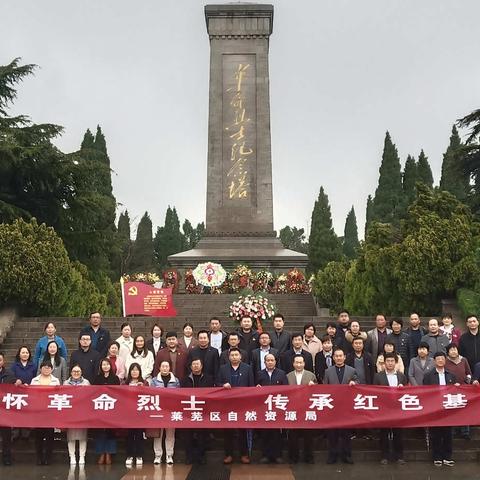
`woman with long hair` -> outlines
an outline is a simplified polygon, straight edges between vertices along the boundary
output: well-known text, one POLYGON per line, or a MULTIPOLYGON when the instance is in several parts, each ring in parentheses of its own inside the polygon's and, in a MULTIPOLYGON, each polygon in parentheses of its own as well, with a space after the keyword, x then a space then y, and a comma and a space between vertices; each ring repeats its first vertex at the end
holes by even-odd
MULTIPOLYGON (((144 439, 144 429, 128 429, 126 447, 126 452, 127 456, 125 465, 130 468, 133 464, 134 456, 135 458, 137 467, 143 465, 144 439)), ((142 387, 148 384, 143 378, 140 363, 131 363, 128 369, 128 373, 125 385, 132 387, 142 387)))
POLYGON ((107 357, 110 361, 113 373, 118 377, 121 382, 123 382, 125 378, 126 374, 125 362, 123 358, 119 356, 120 346, 117 341, 112 341, 108 346, 107 357))
POLYGON ((154 366, 154 358, 152 352, 148 350, 146 345, 144 335, 137 335, 134 340, 134 346, 131 354, 127 357, 125 365, 127 371, 133 363, 137 363, 140 367, 143 380, 149 382, 151 378, 152 373, 154 366))
POLYGON ((33 363, 32 359, 32 355, 30 350, 28 346, 23 345, 18 348, 15 358, 15 361, 11 367, 11 370, 16 379, 15 385, 30 385, 31 381, 37 374, 37 366, 33 363))
POLYGON ((121 326, 121 334, 116 340, 120 346, 119 353, 120 357, 121 357, 126 361, 128 355, 132 352, 134 345, 134 340, 132 336, 132 328, 129 322, 124 322, 121 326))
MULTIPOLYGON (((52 365, 52 374, 59 379, 61 385, 67 380, 68 372, 66 361, 62 356, 61 358, 59 347, 56 341, 50 341, 47 346, 42 362, 50 362, 52 365)), ((40 370, 36 373, 40 373, 40 370)))
MULTIPOLYGON (((54 429, 52 428, 35 428, 35 438, 37 457, 37 465, 48 465, 51 461, 53 451, 54 429)), ((32 379, 31 385, 42 386, 59 386, 60 382, 58 378, 52 374, 53 367, 51 361, 47 360, 47 361, 44 360, 40 365, 40 374, 32 379)))
MULTIPOLYGON (((111 429, 96 429, 95 444, 95 448, 96 454, 100 456, 97 461, 98 465, 105 464, 111 465, 112 461, 111 455, 116 453, 117 447, 115 431, 111 429)), ((94 380, 94 385, 120 385, 120 379, 113 373, 110 360, 108 358, 104 358, 100 361, 98 373, 94 380)))
POLYGON ((48 321, 44 327, 44 331, 45 335, 39 339, 37 343, 35 348, 35 352, 33 358, 33 362, 37 369, 42 360, 47 349, 48 343, 52 341, 56 341, 60 352, 60 356, 67 360, 67 349, 64 341, 62 337, 56 335, 56 327, 54 322, 48 321))
MULTIPOLYGON (((85 465, 85 457, 87 445, 87 437, 88 429, 84 428, 69 428, 67 431, 67 442, 70 459, 70 465, 77 465, 76 456, 76 442, 79 441, 79 454, 78 465, 85 465)), ((75 386, 87 386, 91 384, 87 379, 82 376, 82 369, 77 363, 71 367, 70 376, 64 383, 64 385, 75 386)))
POLYGON ((164 333, 163 327, 156 323, 152 327, 150 332, 152 337, 146 343, 148 350, 150 350, 155 358, 159 350, 165 347, 165 341, 163 338, 163 331, 164 333))

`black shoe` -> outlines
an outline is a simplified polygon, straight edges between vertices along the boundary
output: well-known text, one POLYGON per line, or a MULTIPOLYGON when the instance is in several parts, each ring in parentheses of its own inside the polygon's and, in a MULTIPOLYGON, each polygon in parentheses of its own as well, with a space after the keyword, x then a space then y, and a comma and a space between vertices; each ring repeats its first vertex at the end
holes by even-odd
POLYGON ((353 460, 350 456, 346 456, 342 458, 342 462, 346 464, 354 464, 353 460))
POLYGON ((270 460, 265 456, 263 456, 259 461, 260 464, 266 464, 270 463, 270 460))
POLYGON ((334 455, 329 455, 326 462, 328 464, 333 464, 337 463, 337 457, 334 455))
POLYGON ((11 458, 4 458, 3 461, 3 465, 6 466, 11 466, 12 464, 11 458))

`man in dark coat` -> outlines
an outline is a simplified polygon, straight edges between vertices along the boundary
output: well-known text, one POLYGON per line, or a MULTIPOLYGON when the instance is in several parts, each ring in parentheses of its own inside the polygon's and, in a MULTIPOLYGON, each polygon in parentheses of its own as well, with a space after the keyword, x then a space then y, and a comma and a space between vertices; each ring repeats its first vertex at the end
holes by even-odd
POLYGON ((157 376, 159 372, 161 363, 164 361, 168 361, 171 366, 171 372, 181 381, 184 379, 187 373, 187 352, 180 347, 178 341, 177 334, 174 330, 166 333, 166 347, 159 350, 156 357, 153 372, 153 377, 157 376))
MULTIPOLYGON (((229 363, 220 367, 215 383, 218 386, 228 389, 240 387, 249 387, 254 386, 253 372, 250 365, 241 362, 241 355, 239 349, 231 348, 230 350, 229 363)), ((224 464, 231 464, 233 461, 233 445, 235 433, 235 429, 224 429, 224 445, 225 451, 224 464)), ((247 435, 247 431, 243 429, 238 429, 239 443, 239 447, 241 458, 241 462, 245 464, 250 464, 250 459, 248 454, 247 435)))
MULTIPOLYGON (((270 463, 280 464, 284 463, 282 457, 282 443, 281 430, 277 429, 261 429, 259 433, 262 440, 262 457, 259 462, 263 464, 270 463)), ((258 373, 257 382, 256 381, 257 386, 288 385, 288 381, 284 371, 276 368, 276 358, 271 352, 265 356, 265 368, 258 373)))
POLYGON ((285 324, 283 315, 279 313, 275 313, 273 318, 273 322, 274 330, 270 332, 271 346, 276 349, 280 355, 284 352, 290 348, 291 342, 291 333, 283 329, 285 324))
MULTIPOLYGON (((403 457, 403 429, 394 428, 392 429, 380 429, 380 437, 381 459, 380 464, 386 465, 390 459, 400 464, 405 464, 403 457), (393 436, 393 451, 390 451, 389 444, 389 436, 393 436)), ((384 357, 385 363, 385 370, 375 374, 374 381, 374 385, 379 385, 393 387, 399 387, 406 386, 408 382, 407 377, 402 373, 395 370, 396 360, 397 362, 396 354, 392 353, 386 353, 384 357)))
POLYGON ((273 354, 278 359, 278 351, 274 348, 271 347, 271 340, 269 332, 262 332, 259 336, 259 342, 260 348, 255 349, 251 352, 250 361, 254 374, 255 381, 257 381, 258 373, 265 368, 264 357, 269 353, 273 354))
POLYGON ((332 338, 329 334, 325 334, 321 339, 322 343, 322 350, 316 354, 315 359, 315 373, 317 380, 319 384, 323 383, 324 376, 326 369, 333 365, 333 343, 332 338))
MULTIPOLYGON (((206 460, 205 456, 207 441, 207 435, 208 431, 205 429, 185 429, 186 445, 185 444, 186 464, 198 463, 199 464, 205 464, 206 460)), ((202 360, 199 358, 194 358, 189 366, 190 374, 181 381, 181 386, 185 388, 208 388, 214 386, 214 381, 212 377, 204 374, 202 360)))
MULTIPOLYGON (((435 466, 441 466, 442 464, 448 466, 453 466, 455 462, 452 459, 452 445, 453 429, 449 426, 443 427, 434 427, 430 428, 433 462, 435 466)), ((434 356, 435 368, 425 374, 423 382, 424 385, 459 385, 454 375, 445 370, 446 354, 442 352, 437 352, 434 356)))
POLYGON ((365 351, 365 343, 362 337, 357 337, 352 341, 353 352, 347 354, 345 364, 355 368, 357 375, 359 384, 372 385, 376 368, 375 363, 370 353, 365 351))
POLYGON ((99 353, 101 359, 107 356, 109 343, 110 343, 110 332, 106 329, 101 326, 102 318, 100 312, 91 312, 89 320, 89 325, 85 326, 80 332, 79 337, 83 334, 89 334, 91 339, 91 348, 99 353))
MULTIPOLYGON (((239 337, 238 332, 230 332, 227 337, 227 347, 220 356, 220 366, 229 363, 229 353, 231 348, 238 348, 240 341, 239 337)), ((239 348, 241 355, 241 362, 249 364, 250 360, 247 351, 239 348)))
POLYGON ((280 363, 281 369, 285 371, 287 374, 293 371, 293 360, 296 355, 303 355, 305 362, 305 370, 313 372, 313 359, 311 353, 303 349, 303 333, 294 333, 292 336, 292 343, 291 348, 282 354, 280 358, 280 363))
POLYGON ((476 364, 480 362, 480 341, 479 322, 476 315, 469 315, 466 320, 467 331, 461 335, 458 348, 460 355, 466 358, 472 370, 475 369, 476 364))
POLYGON ((198 345, 191 350, 188 355, 187 364, 191 364, 192 360, 199 357, 202 361, 203 367, 203 372, 207 375, 215 379, 220 365, 219 360, 219 353, 217 348, 211 347, 209 341, 209 332, 206 330, 200 330, 197 335, 198 345))
POLYGON ((258 331, 253 329, 253 323, 252 318, 248 316, 243 316, 240 322, 240 327, 237 331, 240 341, 239 345, 239 349, 246 350, 250 358, 251 351, 258 347, 258 338, 259 334, 258 331))
POLYGON ((98 372, 100 360, 102 358, 99 352, 91 347, 91 342, 92 344, 90 333, 86 332, 80 334, 79 341, 79 349, 72 352, 70 360, 70 371, 74 365, 78 364, 81 368, 83 377, 87 379, 92 385, 98 372))
MULTIPOLYGON (((11 445, 11 441, 12 431, 11 427, 1 427, 0 429, 2 441, 2 458, 4 466, 9 466, 12 464, 11 445)), ((4 353, 0 351, 0 384, 14 384, 16 379, 12 372, 6 368, 5 364, 5 360, 4 353)))

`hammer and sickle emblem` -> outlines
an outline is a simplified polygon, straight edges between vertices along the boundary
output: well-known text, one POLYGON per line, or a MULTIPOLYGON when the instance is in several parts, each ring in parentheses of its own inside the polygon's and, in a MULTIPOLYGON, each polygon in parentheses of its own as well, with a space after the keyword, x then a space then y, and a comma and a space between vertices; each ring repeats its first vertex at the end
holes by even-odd
POLYGON ((134 296, 138 295, 138 290, 136 286, 130 286, 128 290, 128 295, 130 296, 134 296))

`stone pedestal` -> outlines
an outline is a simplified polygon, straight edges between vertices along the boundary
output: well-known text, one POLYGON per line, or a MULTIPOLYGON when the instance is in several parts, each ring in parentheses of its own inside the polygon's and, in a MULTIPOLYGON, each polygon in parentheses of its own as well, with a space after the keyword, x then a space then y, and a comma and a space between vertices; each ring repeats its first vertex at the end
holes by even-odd
POLYGON ((308 256, 284 248, 276 237, 273 227, 272 175, 268 60, 269 40, 273 25, 273 5, 229 4, 225 5, 206 5, 205 15, 211 50, 210 61, 210 73, 206 234, 195 249, 170 256, 169 261, 172 266, 180 269, 193 268, 200 262, 215 261, 228 268, 244 262, 253 268, 266 268, 282 272, 294 267, 305 268, 308 256))

